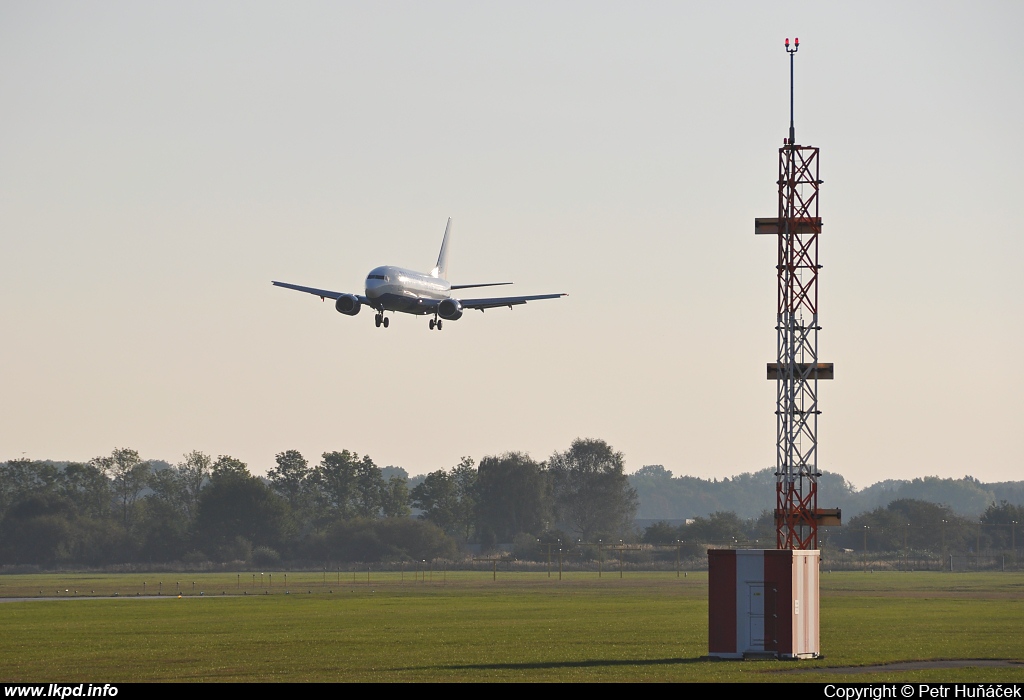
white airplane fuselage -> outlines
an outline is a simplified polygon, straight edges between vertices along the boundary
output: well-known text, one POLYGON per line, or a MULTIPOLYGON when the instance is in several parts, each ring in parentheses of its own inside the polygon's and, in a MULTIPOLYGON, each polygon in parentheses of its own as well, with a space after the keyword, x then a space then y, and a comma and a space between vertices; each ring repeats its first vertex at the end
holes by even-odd
POLYGON ((451 294, 451 286, 448 281, 431 275, 393 266, 382 266, 372 269, 365 280, 365 296, 373 302, 386 310, 421 314, 434 313, 435 304, 424 304, 425 299, 434 302, 450 298, 451 294))

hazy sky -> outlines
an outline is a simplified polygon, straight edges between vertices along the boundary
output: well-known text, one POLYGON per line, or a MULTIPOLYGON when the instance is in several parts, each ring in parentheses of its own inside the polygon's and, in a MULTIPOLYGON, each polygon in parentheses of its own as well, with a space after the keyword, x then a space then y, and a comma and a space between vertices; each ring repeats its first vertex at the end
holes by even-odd
POLYGON ((753 235, 753 218, 775 215, 777 151, 788 128, 788 65, 782 39, 797 36, 797 141, 822 148, 821 360, 836 362, 836 380, 821 385, 820 464, 862 486, 884 478, 973 475, 985 481, 1021 479, 1024 406, 1024 135, 1024 4, 1017 2, 616 2, 211 3, 173 2, 0 3, 0 420, 0 456, 85 460, 123 446, 172 463, 188 450, 237 456, 264 473, 278 452, 297 448, 315 463, 323 451, 348 449, 417 474, 513 449, 543 460, 578 437, 600 437, 624 453, 628 470, 659 463, 676 473, 720 477, 775 465, 774 385, 763 378, 775 351, 775 240, 753 235), (467 315, 431 333, 426 318, 398 315, 387 331, 375 329, 370 311, 349 319, 315 297, 270 286, 272 279, 359 293, 367 271, 381 263, 430 270, 449 215, 455 224, 450 270, 453 283, 515 280, 510 293, 568 292, 568 298, 467 315))

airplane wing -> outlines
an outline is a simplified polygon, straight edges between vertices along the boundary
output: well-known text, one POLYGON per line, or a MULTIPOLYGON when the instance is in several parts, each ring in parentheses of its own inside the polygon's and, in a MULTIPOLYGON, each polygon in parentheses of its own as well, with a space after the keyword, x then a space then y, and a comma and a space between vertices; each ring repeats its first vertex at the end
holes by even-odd
MULTIPOLYGON (((272 281, 272 285, 304 292, 318 296, 322 299, 328 298, 335 300, 342 296, 346 296, 346 293, 338 292, 275 281, 272 281)), ((373 305, 368 298, 362 295, 351 295, 356 297, 361 303, 372 307, 373 305)))
POLYGON ((475 284, 453 285, 450 286, 450 289, 453 290, 469 288, 475 288, 489 286, 502 286, 514 284, 511 282, 503 282, 501 283, 483 283, 475 284))
POLYGON ((489 308, 495 308, 507 306, 510 308, 515 305, 520 305, 531 301, 558 298, 568 295, 564 293, 552 294, 524 296, 475 299, 459 299, 459 304, 465 309, 478 309, 482 311, 489 308))

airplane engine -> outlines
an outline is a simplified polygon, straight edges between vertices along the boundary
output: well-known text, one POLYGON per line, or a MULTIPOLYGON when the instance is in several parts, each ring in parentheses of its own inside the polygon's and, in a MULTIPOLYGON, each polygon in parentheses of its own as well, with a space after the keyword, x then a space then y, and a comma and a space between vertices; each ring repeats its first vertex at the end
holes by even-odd
POLYGON ((358 314, 361 308, 361 304, 359 300, 355 295, 347 294, 338 297, 335 304, 336 310, 340 313, 351 316, 358 314))
POLYGON ((439 303, 437 310, 438 316, 445 320, 457 320, 463 316, 463 308, 457 299, 446 299, 439 303))

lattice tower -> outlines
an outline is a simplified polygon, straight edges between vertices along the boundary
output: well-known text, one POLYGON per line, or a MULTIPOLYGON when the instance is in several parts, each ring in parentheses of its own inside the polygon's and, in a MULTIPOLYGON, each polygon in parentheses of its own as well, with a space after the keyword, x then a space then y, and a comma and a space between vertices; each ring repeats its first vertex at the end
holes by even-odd
POLYGON ((818 379, 833 379, 833 364, 818 362, 818 283, 819 271, 818 252, 822 223, 819 213, 819 148, 796 145, 793 115, 793 57, 799 47, 798 38, 792 48, 786 39, 786 50, 790 57, 790 118, 789 136, 779 150, 777 218, 755 220, 755 233, 776 235, 778 244, 777 273, 777 361, 768 365, 768 378, 776 381, 777 446, 776 451, 776 533, 778 549, 818 549, 818 524, 840 524, 840 510, 819 510, 817 488, 818 472, 818 379))

